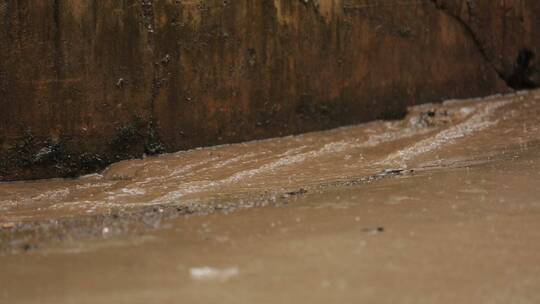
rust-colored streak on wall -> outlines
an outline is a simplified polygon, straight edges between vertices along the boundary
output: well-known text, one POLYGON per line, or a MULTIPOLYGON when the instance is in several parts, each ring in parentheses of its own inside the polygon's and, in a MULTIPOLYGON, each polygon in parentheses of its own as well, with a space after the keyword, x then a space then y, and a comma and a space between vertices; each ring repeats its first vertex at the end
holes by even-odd
MULTIPOLYGON (((74 175, 95 170, 113 161, 152 153, 316 130, 383 117, 398 117, 408 105, 457 97, 477 96, 509 91, 499 74, 505 63, 486 59, 486 52, 500 45, 485 43, 484 49, 480 49, 467 24, 449 12, 460 12, 464 1, 447 1, 456 5, 442 10, 440 1, 416 0, 260 0, 202 0, 127 0, 121 1, 103 0, 7 0, 0 4, 0 156, 0 180, 74 175)), ((497 7, 484 4, 487 26, 499 31, 497 7)), ((530 37, 532 25, 528 25, 516 42, 538 46, 539 42, 530 37)), ((531 20, 540 16, 538 4, 522 7, 521 13, 531 20)))
POLYGON ((148 116, 149 110, 147 102, 152 72, 152 58, 146 48, 146 33, 142 28, 139 21, 140 10, 135 1, 79 1, 72 0, 37 1, 8 1, 0 13, 3 23, 1 35, 1 68, 4 75, 2 83, 2 135, 7 137, 20 136, 20 128, 28 128, 40 136, 50 136, 54 138, 90 135, 98 136, 109 131, 114 122, 129 121, 134 114, 148 116), (120 89, 115 85, 122 76, 130 81, 129 86, 120 89))
POLYGON ((389 6, 388 1, 324 1, 325 7, 299 1, 258 1, 240 0, 227 2, 219 1, 205 1, 205 6, 182 4, 172 1, 156 1, 156 40, 158 58, 167 58, 166 63, 160 65, 161 86, 155 102, 154 112, 162 138, 174 139, 167 144, 171 150, 192 146, 317 129, 376 118, 391 112, 402 112, 407 105, 450 97, 478 95, 504 90, 504 86, 490 66, 485 64, 474 44, 455 21, 434 8, 432 3, 424 1, 401 1, 389 6))

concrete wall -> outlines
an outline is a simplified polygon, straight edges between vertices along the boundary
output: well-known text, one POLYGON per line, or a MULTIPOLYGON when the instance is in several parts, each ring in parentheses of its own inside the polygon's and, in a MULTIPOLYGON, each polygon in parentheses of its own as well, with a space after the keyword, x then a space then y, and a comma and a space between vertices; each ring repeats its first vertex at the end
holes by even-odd
POLYGON ((463 24, 466 29, 470 32, 486 61, 490 63, 501 77, 512 86, 518 88, 531 88, 540 85, 539 59, 540 53, 540 1, 532 0, 434 0, 438 7, 463 24))
MULTIPOLYGON (((452 98, 477 96, 509 91, 508 77, 514 73, 519 52, 525 49, 538 54, 539 36, 532 30, 539 28, 540 8, 537 1, 342 0, 3 0, 0 6, 0 180, 69 176, 95 171, 114 161, 149 154, 322 129, 380 118, 400 117, 409 105, 452 98)), ((535 65, 532 58, 526 65, 535 65)))

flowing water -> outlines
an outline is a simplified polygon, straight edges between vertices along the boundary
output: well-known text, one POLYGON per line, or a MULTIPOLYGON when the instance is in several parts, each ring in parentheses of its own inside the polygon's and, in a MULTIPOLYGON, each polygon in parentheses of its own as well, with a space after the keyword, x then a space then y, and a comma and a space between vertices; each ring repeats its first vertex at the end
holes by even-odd
POLYGON ((193 150, 115 164, 102 173, 71 180, 51 180, 0 184, 0 303, 145 303, 150 302, 223 303, 329 302, 436 303, 540 303, 540 119, 540 90, 473 100, 456 100, 413 107, 404 120, 376 122, 295 136, 193 150))

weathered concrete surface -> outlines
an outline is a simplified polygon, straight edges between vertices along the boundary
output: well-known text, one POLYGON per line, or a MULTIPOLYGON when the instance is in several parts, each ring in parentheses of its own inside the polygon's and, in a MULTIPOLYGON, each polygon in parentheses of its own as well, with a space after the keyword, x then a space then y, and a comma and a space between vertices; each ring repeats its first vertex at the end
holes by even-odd
POLYGON ((511 70, 522 45, 534 53, 538 50, 538 38, 532 32, 540 10, 534 1, 506 1, 504 6, 483 0, 473 18, 462 14, 464 4, 477 1, 321 0, 317 1, 271 0, 202 1, 102 0, 4 0, 0 6, 0 180, 68 176, 94 171, 114 161, 152 153, 308 131, 379 118, 400 116, 408 105, 449 98, 485 95, 510 90, 501 75, 511 70), (500 12, 510 6, 523 17, 524 27, 505 27, 500 12), (513 40, 499 40, 511 35, 513 40))

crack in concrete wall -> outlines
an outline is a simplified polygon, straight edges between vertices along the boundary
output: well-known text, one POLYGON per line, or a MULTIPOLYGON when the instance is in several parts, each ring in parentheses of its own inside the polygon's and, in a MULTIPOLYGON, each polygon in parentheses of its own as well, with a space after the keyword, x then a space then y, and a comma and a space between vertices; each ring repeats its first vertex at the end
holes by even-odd
POLYGON ((534 1, 509 0, 505 1, 472 0, 430 0, 440 9, 460 22, 472 36, 486 59, 494 68, 502 79, 511 87, 518 89, 540 87, 540 63, 537 56, 540 52, 540 35, 537 34, 537 30, 540 26, 540 19, 537 15, 540 10, 540 2, 534 1))
POLYGON ((440 0, 430 0, 435 6, 439 10, 458 23, 463 29, 466 35, 470 38, 487 64, 492 67, 494 72, 498 75, 500 79, 508 85, 507 79, 504 76, 493 64, 492 60, 491 60, 486 52, 485 48, 481 41, 478 38, 475 33, 470 27, 468 23, 464 21, 461 17, 444 8, 444 7, 440 0))

